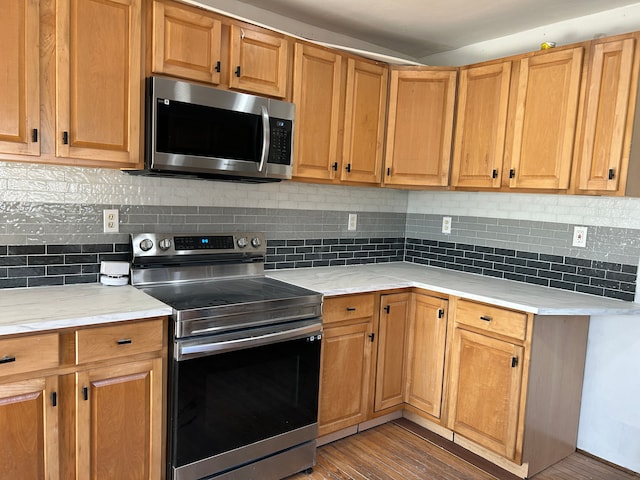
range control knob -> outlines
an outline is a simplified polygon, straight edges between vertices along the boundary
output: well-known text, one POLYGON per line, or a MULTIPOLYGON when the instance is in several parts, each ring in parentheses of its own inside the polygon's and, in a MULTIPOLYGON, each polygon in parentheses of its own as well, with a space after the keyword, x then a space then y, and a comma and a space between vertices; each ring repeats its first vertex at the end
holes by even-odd
POLYGON ((146 251, 150 250, 153 246, 153 241, 149 239, 144 239, 140 242, 139 246, 142 251, 146 251))
POLYGON ((239 248, 245 248, 248 244, 248 239, 245 237, 241 237, 237 240, 237 244, 239 248))
POLYGON ((164 251, 168 250, 171 246, 172 245, 171 240, 172 239, 167 238, 163 238, 159 243, 159 248, 164 251))
POLYGON ((260 238, 258 237, 254 237, 251 241, 251 245, 255 248, 256 248, 260 247, 262 243, 260 238))

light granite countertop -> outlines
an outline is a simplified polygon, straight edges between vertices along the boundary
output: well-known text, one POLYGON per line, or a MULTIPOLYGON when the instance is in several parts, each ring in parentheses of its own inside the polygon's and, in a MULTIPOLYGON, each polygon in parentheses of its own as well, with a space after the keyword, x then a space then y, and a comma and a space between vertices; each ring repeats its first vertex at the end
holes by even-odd
POLYGON ((0 335, 14 334, 123 321, 172 314, 172 308, 131 286, 105 286, 98 283, 77 285, 7 289, 0 289, 0 335))
POLYGON ((401 262, 396 263, 275 270, 268 271, 267 276, 319 292, 327 296, 376 291, 399 288, 416 287, 432 291, 541 315, 633 315, 640 314, 640 303, 629 302, 506 280, 401 262))

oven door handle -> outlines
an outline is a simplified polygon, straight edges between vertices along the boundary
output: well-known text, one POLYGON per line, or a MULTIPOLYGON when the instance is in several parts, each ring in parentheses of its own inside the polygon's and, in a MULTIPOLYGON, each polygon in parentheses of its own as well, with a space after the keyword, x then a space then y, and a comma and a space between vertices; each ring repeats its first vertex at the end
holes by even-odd
POLYGON ((317 337, 317 341, 321 339, 322 329, 321 324, 317 323, 301 327, 268 333, 261 335, 250 337, 242 337, 221 341, 210 341, 205 340, 184 342, 178 341, 174 353, 175 360, 180 361, 192 358, 223 353, 233 351, 291 340, 301 339, 307 337, 317 337))

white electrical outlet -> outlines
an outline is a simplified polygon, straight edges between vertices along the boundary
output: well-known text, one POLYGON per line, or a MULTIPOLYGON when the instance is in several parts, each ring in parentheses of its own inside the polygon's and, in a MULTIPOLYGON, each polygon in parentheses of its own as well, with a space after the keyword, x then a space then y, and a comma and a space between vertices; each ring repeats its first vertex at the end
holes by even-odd
POLYGON ((357 214, 349 214, 348 219, 348 231, 355 231, 357 227, 357 214))
POLYGON ((104 233, 119 233, 119 211, 116 209, 104 209, 103 212, 103 229, 104 233))
POLYGON ((452 218, 450 217, 443 217, 442 222, 442 233, 449 234, 451 233, 452 223, 452 218))
POLYGON ((574 226, 574 230, 572 246, 577 247, 586 247, 587 233, 587 226, 574 226))

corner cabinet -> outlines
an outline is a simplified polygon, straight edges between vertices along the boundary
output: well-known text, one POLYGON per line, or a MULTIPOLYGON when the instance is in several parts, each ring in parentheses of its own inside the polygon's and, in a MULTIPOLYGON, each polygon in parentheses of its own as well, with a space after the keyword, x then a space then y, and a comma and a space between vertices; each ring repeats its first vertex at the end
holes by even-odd
POLYGON ((368 419, 370 403, 372 356, 374 333, 374 312, 375 294, 359 294, 354 295, 324 298, 323 321, 324 329, 321 359, 319 405, 319 435, 322 436, 355 425, 368 419))
POLYGON ((0 19, 0 89, 0 103, 2 110, 0 117, 0 153, 28 155, 40 155, 40 90, 39 67, 40 50, 39 29, 39 0, 16 0, 3 4, 3 13, 0 19))
POLYGON ((192 8, 188 6, 171 2, 155 0, 152 7, 151 41, 152 47, 152 72, 159 73, 215 84, 220 84, 222 31, 222 22, 218 17, 205 11, 192 8))
POLYGON ((556 51, 551 50, 523 58, 517 62, 513 119, 513 131, 507 152, 509 169, 508 184, 509 188, 564 190, 569 188, 575 138, 578 107, 579 103, 584 47, 576 47, 556 51))
POLYGON ((142 27, 141 22, 141 0, 57 0, 56 5, 56 55, 57 77, 56 120, 56 156, 94 161, 96 166, 129 167, 137 166, 141 160, 142 71, 141 54, 142 27))
POLYGON ((422 186, 446 187, 449 182, 449 167, 451 158, 456 95, 457 69, 413 67, 396 67, 391 69, 384 179, 384 185, 417 187, 422 186))

